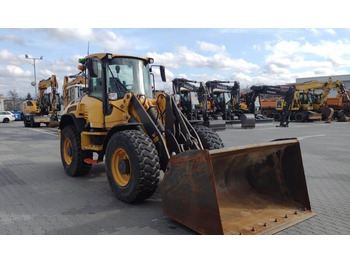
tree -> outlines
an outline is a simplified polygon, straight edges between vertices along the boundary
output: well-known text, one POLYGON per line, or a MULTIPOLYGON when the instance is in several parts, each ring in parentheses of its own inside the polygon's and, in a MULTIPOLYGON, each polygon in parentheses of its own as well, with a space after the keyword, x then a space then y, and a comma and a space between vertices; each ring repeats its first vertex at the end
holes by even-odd
POLYGON ((14 90, 11 91, 10 92, 9 90, 8 95, 10 99, 13 103, 13 110, 16 110, 16 103, 18 99, 18 93, 14 90))
POLYGON ((26 100, 32 100, 31 93, 30 95, 29 91, 25 99, 26 100))

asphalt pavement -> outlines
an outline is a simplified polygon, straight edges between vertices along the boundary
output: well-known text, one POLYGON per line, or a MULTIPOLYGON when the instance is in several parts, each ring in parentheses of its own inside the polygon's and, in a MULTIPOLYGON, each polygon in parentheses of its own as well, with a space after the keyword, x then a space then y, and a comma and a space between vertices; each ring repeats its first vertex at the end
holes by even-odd
MULTIPOLYGON (((149 199, 140 204, 130 205, 118 201, 110 191, 104 169, 104 163, 95 164, 87 176, 75 178, 67 176, 61 163, 57 128, 42 127, 38 128, 24 128, 23 122, 13 122, 8 124, 0 123, 0 235, 23 235, 87 235, 109 234, 134 235, 191 235, 197 233, 176 222, 163 214, 159 190, 149 199)), ((278 234, 308 235, 315 234, 335 235, 350 234, 350 163, 350 122, 343 123, 335 122, 328 124, 322 122, 306 123, 296 123, 292 122, 288 128, 277 128, 275 123, 267 123, 257 124, 255 129, 241 129, 239 125, 228 126, 227 130, 218 132, 226 147, 237 146, 270 141, 275 139, 297 137, 300 142, 305 173, 312 209, 316 212, 317 216, 279 232, 278 234)))

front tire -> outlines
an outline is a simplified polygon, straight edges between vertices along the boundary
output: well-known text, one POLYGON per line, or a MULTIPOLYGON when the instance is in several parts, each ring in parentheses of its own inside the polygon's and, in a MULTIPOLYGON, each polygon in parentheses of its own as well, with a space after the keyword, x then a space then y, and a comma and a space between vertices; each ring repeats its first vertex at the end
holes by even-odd
POLYGON ((219 149, 224 147, 224 145, 221 139, 217 133, 213 130, 205 126, 199 125, 198 125, 193 126, 193 127, 197 133, 201 141, 204 148, 205 149, 211 150, 214 149, 219 149))
POLYGON ((89 151, 83 151, 81 148, 81 143, 79 134, 74 126, 65 126, 62 130, 60 145, 61 157, 62 162, 67 175, 74 177, 81 176, 86 174, 91 170, 91 165, 84 162, 84 158, 91 158, 93 154, 89 151))
POLYGON ((156 189, 159 183, 160 167, 158 153, 154 144, 150 138, 146 134, 141 131, 135 130, 127 130, 114 133, 108 142, 105 155, 105 163, 108 181, 111 189, 115 196, 120 200, 127 203, 138 203, 152 196, 156 189))
POLYGON ((276 121, 280 121, 281 119, 281 114, 278 112, 277 111, 274 115, 274 120, 276 121))

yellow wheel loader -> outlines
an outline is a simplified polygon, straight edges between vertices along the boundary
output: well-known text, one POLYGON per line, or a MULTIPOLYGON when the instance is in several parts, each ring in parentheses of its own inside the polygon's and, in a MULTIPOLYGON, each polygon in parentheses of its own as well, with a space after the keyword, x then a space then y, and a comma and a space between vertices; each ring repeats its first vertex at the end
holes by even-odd
MULTIPOLYGON (((191 125, 176 105, 174 98, 164 93, 158 92, 154 95, 151 82, 155 82, 153 72, 153 58, 138 57, 105 53, 91 54, 81 60, 86 81, 85 95, 69 104, 61 118, 59 127, 61 158, 66 173, 70 176, 79 176, 87 174, 93 164, 104 160, 108 181, 112 191, 119 200, 129 203, 136 203, 151 197, 159 184, 165 214, 182 224, 201 234, 265 234, 274 233, 316 215, 311 210, 298 139, 287 139, 261 144, 230 148, 225 148, 221 139, 213 130, 201 125, 191 125), (164 171, 164 177, 160 183, 160 171, 164 171)), ((165 82, 165 66, 160 66, 160 74, 165 82)))

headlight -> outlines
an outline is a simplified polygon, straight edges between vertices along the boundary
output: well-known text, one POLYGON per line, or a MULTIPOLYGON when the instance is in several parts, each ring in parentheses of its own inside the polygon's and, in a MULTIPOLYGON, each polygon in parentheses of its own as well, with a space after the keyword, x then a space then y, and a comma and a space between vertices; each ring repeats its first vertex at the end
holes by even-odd
POLYGON ((108 95, 108 99, 111 100, 118 100, 118 94, 116 93, 109 93, 108 95))

